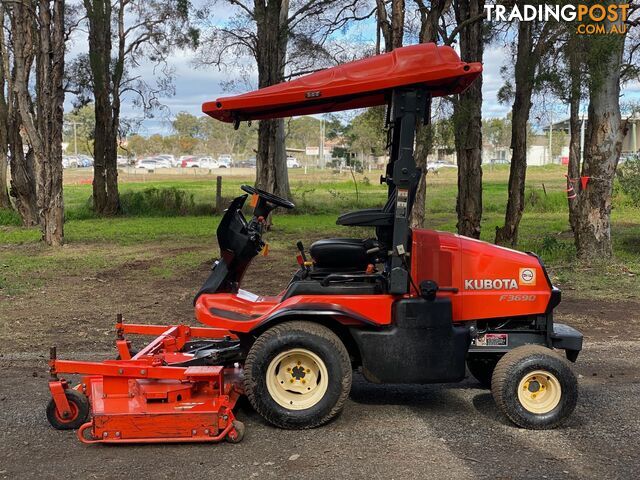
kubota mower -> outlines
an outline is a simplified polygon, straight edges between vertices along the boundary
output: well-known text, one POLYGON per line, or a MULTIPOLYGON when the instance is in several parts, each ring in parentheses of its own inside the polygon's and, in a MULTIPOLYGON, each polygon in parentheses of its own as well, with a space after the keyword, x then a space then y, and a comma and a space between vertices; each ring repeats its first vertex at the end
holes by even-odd
POLYGON ((481 72, 481 65, 462 62, 452 48, 421 44, 318 72, 289 82, 204 104, 203 111, 216 119, 238 125, 242 122, 387 104, 390 160, 381 182, 387 186, 388 200, 381 208, 356 211, 338 217, 338 225, 373 228, 371 238, 335 238, 316 241, 309 249, 310 261, 301 242, 297 244, 299 269, 277 297, 258 296, 241 289, 242 279, 251 261, 264 249, 265 220, 275 208, 293 209, 291 201, 247 185, 226 211, 216 231, 221 255, 194 301, 196 319, 210 328, 180 326, 162 327, 118 323, 118 359, 101 362, 77 362, 52 359, 50 387, 53 397, 48 409, 49 420, 58 428, 78 428, 84 442, 196 441, 239 440, 244 430, 231 411, 239 394, 245 393, 258 414, 277 427, 299 429, 321 426, 339 413, 350 391, 353 370, 358 368, 369 382, 421 384, 462 381, 466 366, 482 386, 490 387, 499 409, 518 426, 539 429, 555 427, 575 409, 578 383, 566 358, 574 363, 582 347, 582 335, 573 328, 553 322, 553 310, 560 302, 560 291, 553 286, 539 257, 449 233, 410 228, 409 221, 417 185, 423 173, 415 165, 413 154, 416 126, 428 119, 431 98, 463 92, 481 72), (132 356, 125 334, 158 335, 152 343, 132 356), (86 377, 72 389, 59 373, 81 373, 86 377), (250 220, 244 217, 248 202, 252 210, 250 220))

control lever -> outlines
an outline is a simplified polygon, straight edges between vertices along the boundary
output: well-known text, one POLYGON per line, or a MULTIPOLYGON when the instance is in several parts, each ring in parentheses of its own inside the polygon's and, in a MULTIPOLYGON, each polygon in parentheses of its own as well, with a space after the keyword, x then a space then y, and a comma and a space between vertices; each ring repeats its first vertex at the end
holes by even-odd
POLYGON ((297 256, 297 261, 301 268, 306 271, 308 272, 309 271, 312 264, 312 262, 308 261, 304 250, 304 246, 302 242, 298 241, 296 245, 297 249, 299 250, 299 254, 297 256))
POLYGON ((303 262, 307 263, 307 258, 304 250, 304 246, 302 242, 300 241, 298 241, 296 245, 299 251, 302 258, 303 262))

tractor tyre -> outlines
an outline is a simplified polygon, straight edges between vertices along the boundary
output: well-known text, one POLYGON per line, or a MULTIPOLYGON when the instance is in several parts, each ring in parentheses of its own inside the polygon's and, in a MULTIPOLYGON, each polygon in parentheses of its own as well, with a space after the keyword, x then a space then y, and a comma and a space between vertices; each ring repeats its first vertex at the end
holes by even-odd
POLYGON ((308 429, 323 425, 340 413, 351 389, 352 377, 352 368, 347 350, 336 334, 326 327, 315 323, 303 321, 291 321, 274 326, 260 335, 251 347, 244 364, 244 390, 252 406, 265 420, 278 427, 286 429, 308 429))
POLYGON ((497 406, 511 421, 522 428, 535 429, 551 429, 557 426, 572 413, 576 405, 578 396, 578 386, 577 379, 570 367, 568 361, 550 349, 540 345, 525 345, 511 350, 498 361, 492 378, 491 391, 497 406))
POLYGON ((468 370, 472 375, 480 384, 484 388, 491 388, 491 382, 493 373, 497 364, 501 357, 501 354, 490 354, 474 353, 469 355, 466 362, 468 370))
POLYGON ((65 395, 70 406, 71 414, 68 418, 61 417, 57 410, 54 400, 52 398, 48 403, 46 411, 47 418, 52 427, 58 430, 67 430, 76 429, 85 423, 90 411, 90 406, 88 398, 84 394, 72 389, 65 389, 65 395))

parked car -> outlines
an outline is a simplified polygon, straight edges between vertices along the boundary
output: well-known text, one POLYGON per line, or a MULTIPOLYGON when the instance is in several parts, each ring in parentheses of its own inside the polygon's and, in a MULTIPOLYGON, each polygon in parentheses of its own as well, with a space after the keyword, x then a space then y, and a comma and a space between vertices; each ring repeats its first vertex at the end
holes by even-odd
POLYGON ((435 173, 444 168, 444 169, 449 168, 455 169, 459 168, 456 165, 439 160, 438 161, 430 163, 427 164, 427 172, 430 172, 435 173))
POLYGON ((227 154, 223 154, 218 157, 217 161, 218 165, 218 168, 231 168, 233 163, 232 156, 227 154))
POLYGON ((78 167, 92 167, 94 163, 94 159, 91 157, 87 155, 78 155, 78 167))
POLYGON ((196 157, 192 155, 184 155, 179 158, 178 166, 182 168, 189 167, 188 163, 197 160, 197 157, 196 157))
POLYGON ((253 157, 246 160, 241 161, 236 164, 237 167, 242 168, 256 168, 256 159, 257 158, 253 157))
POLYGON ((218 168, 218 164, 213 158, 208 156, 202 157, 194 157, 190 160, 186 160, 185 167, 192 168, 196 168, 211 169, 218 168))
POLYGON ((286 160, 287 164, 287 168, 300 168, 300 165, 296 157, 290 156, 288 156, 286 160))
POLYGON ((126 166, 130 164, 130 161, 128 157, 122 155, 118 155, 117 158, 117 165, 120 166, 126 166))
POLYGON ((74 156, 64 156, 63 159, 63 168, 77 168, 79 165, 79 161, 78 157, 74 156))
POLYGON ((170 164, 166 159, 158 157, 149 157, 139 161, 136 168, 142 168, 148 170, 153 170, 170 168, 170 164))
POLYGON ((162 159, 168 161, 170 167, 178 166, 178 162, 176 160, 174 155, 168 154, 161 154, 156 156, 158 159, 162 159))
POLYGON ((136 168, 139 168, 149 170, 154 170, 156 169, 156 165, 157 163, 155 159, 155 158, 150 157, 152 158, 145 158, 141 160, 137 163, 136 168))

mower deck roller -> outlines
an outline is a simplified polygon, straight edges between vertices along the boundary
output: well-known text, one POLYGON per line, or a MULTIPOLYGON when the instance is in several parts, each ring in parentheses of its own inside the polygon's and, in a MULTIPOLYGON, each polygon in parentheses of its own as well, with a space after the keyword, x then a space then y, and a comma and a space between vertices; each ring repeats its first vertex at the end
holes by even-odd
POLYGON ((235 418, 232 410, 242 391, 239 381, 241 369, 205 364, 219 360, 220 351, 234 352, 236 342, 229 338, 220 338, 221 330, 206 328, 192 328, 182 325, 169 328, 151 325, 128 325, 118 322, 118 359, 99 362, 57 360, 55 347, 51 351, 49 388, 53 396, 47 412, 51 424, 58 429, 78 428, 77 436, 84 443, 135 443, 240 441, 244 433, 244 425, 235 418), (131 357, 129 341, 124 338, 124 333, 159 334, 159 336, 140 352, 131 357), (79 374, 83 376, 78 386, 73 390, 59 374, 79 374))

